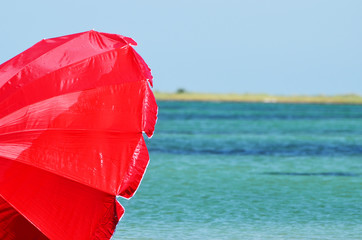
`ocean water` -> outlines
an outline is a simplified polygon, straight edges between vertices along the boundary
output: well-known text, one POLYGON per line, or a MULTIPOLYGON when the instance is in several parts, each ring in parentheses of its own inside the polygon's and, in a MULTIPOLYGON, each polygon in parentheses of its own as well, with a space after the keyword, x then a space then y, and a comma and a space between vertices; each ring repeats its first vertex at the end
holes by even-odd
POLYGON ((362 239, 362 105, 280 104, 248 103, 170 102, 159 102, 159 117, 154 137, 146 142, 149 149, 151 161, 138 191, 131 200, 118 199, 125 208, 125 214, 118 225, 113 239, 345 239, 362 239))

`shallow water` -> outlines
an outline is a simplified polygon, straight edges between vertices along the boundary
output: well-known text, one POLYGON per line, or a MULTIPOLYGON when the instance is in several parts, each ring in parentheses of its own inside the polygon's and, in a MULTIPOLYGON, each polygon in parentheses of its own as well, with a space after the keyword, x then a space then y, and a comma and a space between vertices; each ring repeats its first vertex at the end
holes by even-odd
POLYGON ((159 117, 154 138, 146 141, 149 149, 151 161, 141 185, 135 196, 130 200, 119 199, 126 211, 117 228, 113 239, 362 239, 362 106, 354 105, 265 104, 259 103, 159 102, 159 117))

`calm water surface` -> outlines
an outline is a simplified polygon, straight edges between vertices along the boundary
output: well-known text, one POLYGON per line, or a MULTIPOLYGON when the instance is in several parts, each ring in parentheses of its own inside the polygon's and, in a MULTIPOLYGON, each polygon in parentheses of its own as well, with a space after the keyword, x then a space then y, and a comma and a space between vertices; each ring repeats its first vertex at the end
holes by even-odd
POLYGON ((130 200, 119 199, 126 211, 117 228, 114 239, 362 239, 362 106, 354 105, 326 105, 239 103, 165 102, 159 102, 159 117, 154 137, 147 141, 151 159, 149 167, 139 189, 134 197, 130 200))

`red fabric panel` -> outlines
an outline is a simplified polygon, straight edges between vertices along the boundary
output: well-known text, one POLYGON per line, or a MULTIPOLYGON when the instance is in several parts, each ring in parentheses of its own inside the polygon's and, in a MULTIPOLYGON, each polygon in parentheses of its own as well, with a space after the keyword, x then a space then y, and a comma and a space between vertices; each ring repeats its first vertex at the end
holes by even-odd
MULTIPOLYGON (((38 71, 35 69, 30 69, 25 73, 18 74, 8 81, 4 86, 0 88, 0 117, 5 116, 21 108, 43 100, 64 94, 105 86, 137 81, 146 81, 146 76, 141 68, 137 59, 134 55, 134 51, 128 45, 122 48, 109 51, 83 60, 66 67, 60 68, 55 71, 49 72, 35 76, 28 76, 26 75, 38 71)), ((2 66, 0 66, 0 71, 2 70, 2 66)))
MULTIPOLYGON (((110 238, 123 211, 119 209, 119 205, 116 201, 114 196, 83 185, 78 183, 39 169, 17 162, 1 158, 0 161, 0 175, 4 176, 0 181, 1 194, 4 200, 14 206, 18 212, 27 218, 33 225, 38 227, 45 235, 51 239, 59 240, 68 239, 92 239, 96 236, 103 236, 97 239, 108 239, 110 238)), ((4 208, 0 208, 0 216, 4 213, 4 208)), ((20 234, 16 230, 13 234, 20 234)), ((25 232, 27 229, 20 228, 25 232)))
MULTIPOLYGON (((94 31, 90 31, 86 32, 80 33, 49 39, 45 39, 39 42, 27 50, 1 65, 0 70, 0 88, 6 83, 10 88, 19 84, 26 84, 34 79, 42 77, 46 74, 57 70, 61 68, 109 51, 127 46, 130 44, 136 45, 136 42, 129 38, 119 35, 102 33, 94 31)), ((9 88, 5 88, 0 91, 0 96, 4 93, 10 94, 9 88)))

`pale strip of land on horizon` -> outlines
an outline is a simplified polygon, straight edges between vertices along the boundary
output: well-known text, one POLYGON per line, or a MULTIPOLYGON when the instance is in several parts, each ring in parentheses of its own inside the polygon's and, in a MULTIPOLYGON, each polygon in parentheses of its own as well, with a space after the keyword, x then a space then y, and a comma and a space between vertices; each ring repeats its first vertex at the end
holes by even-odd
POLYGON ((326 104, 362 104, 362 96, 354 94, 338 95, 281 95, 255 94, 222 94, 200 93, 187 92, 177 93, 168 93, 155 91, 154 93, 156 100, 165 101, 202 101, 225 102, 253 102, 276 103, 312 103, 319 104, 317 103, 326 104))

